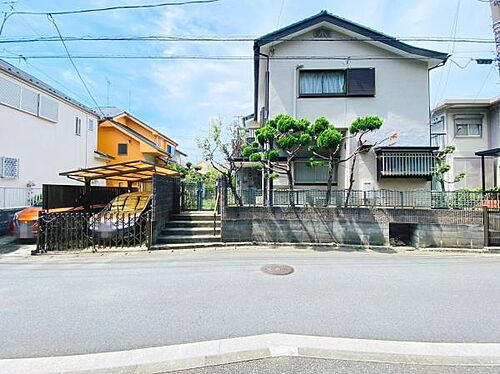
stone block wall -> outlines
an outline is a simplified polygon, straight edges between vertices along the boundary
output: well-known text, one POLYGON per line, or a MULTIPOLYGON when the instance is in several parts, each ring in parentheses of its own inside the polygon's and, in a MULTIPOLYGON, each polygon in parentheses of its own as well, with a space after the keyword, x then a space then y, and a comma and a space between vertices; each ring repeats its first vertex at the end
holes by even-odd
POLYGON ((165 226, 172 214, 180 213, 180 179, 176 178, 158 175, 153 176, 153 190, 152 213, 152 244, 156 243, 156 239, 165 226))
POLYGON ((222 225, 222 239, 226 242, 241 242, 316 243, 329 243, 371 245, 389 245, 389 230, 391 223, 411 224, 413 228, 414 245, 421 247, 457 247, 480 248, 484 245, 482 212, 417 209, 399 209, 339 208, 325 208, 299 207, 294 209, 286 207, 226 207, 223 214, 222 225))

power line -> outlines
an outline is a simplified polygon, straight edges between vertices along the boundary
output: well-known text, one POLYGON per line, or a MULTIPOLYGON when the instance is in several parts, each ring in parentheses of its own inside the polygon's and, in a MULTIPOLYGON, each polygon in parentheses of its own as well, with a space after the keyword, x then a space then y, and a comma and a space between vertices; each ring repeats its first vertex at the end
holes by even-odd
POLYGON ((77 74, 88 94, 96 106, 103 116, 104 116, 104 114, 101 108, 92 94, 90 90, 85 81, 81 75, 63 39, 58 26, 54 19, 52 15, 48 15, 48 19, 52 22, 60 38, 67 55, 67 57, 70 61, 77 74))
POLYGON ((16 15, 47 15, 51 14, 53 16, 75 14, 79 14, 99 12, 119 10, 143 9, 147 9, 171 6, 179 6, 201 4, 206 4, 218 2, 223 0, 190 0, 192 1, 170 2, 166 2, 153 4, 133 5, 111 6, 112 7, 93 8, 76 10, 62 11, 43 12, 25 11, 16 11, 11 14, 16 15))
POLYGON ((283 11, 285 0, 282 0, 281 3, 281 4, 280 8, 279 13, 276 24, 276 28, 278 28, 280 23, 281 18, 283 11))
MULTIPOLYGON (((195 36, 196 37, 168 35, 151 35, 147 36, 64 36, 62 37, 65 42, 85 41, 134 41, 175 42, 252 42, 257 38, 253 37, 239 37, 241 36, 227 37, 195 36)), ((386 37, 362 38, 364 37, 352 38, 347 37, 345 38, 294 38, 293 41, 330 42, 342 42, 357 41, 361 42, 370 41, 391 41, 395 40, 402 41, 425 42, 442 42, 465 43, 490 44, 494 44, 496 40, 487 38, 472 38, 462 37, 458 38, 436 37, 400 37, 400 38, 386 37)), ((54 36, 42 36, 38 35, 37 37, 22 37, 0 38, 0 44, 17 43, 52 42, 59 42, 61 38, 54 36)), ((289 39, 282 38, 280 39, 272 39, 272 41, 289 41, 289 39)))
POLYGON ((0 24, 0 36, 1 36, 6 23, 12 16, 19 15, 30 15, 37 16, 35 15, 55 16, 75 14, 80 14, 121 10, 147 9, 171 6, 179 6, 201 4, 215 3, 223 0, 190 0, 192 1, 171 2, 167 2, 154 4, 136 5, 127 5, 98 8, 94 8, 75 10, 65 11, 45 12, 23 11, 19 11, 3 12, 3 18, 0 24))
MULTIPOLYGON (((114 54, 86 54, 77 55, 73 54, 71 59, 127 59, 150 60, 253 60, 256 58, 252 55, 171 55, 167 56, 163 55, 136 55, 114 54)), ((274 56, 269 58, 272 60, 355 60, 361 61, 368 60, 433 60, 433 57, 424 57, 370 56, 310 56, 295 56, 274 56)), ((67 59, 68 55, 54 55, 23 55, 23 58, 30 59, 67 59)), ((461 56, 460 59, 476 59, 469 56, 461 56)), ((8 58, 12 56, 0 56, 0 58, 8 58)), ((267 58, 259 57, 263 60, 267 58)))

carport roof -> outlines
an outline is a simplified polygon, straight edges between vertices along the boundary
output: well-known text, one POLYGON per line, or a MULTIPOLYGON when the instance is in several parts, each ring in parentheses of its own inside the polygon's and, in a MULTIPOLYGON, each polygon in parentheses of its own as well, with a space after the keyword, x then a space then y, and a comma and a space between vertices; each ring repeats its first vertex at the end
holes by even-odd
POLYGON ((173 177, 178 177, 179 173, 164 167, 142 160, 120 163, 103 166, 83 169, 59 173, 62 176, 67 176, 68 178, 83 181, 89 181, 101 179, 117 181, 134 182, 143 181, 152 179, 153 175, 161 175, 173 177))

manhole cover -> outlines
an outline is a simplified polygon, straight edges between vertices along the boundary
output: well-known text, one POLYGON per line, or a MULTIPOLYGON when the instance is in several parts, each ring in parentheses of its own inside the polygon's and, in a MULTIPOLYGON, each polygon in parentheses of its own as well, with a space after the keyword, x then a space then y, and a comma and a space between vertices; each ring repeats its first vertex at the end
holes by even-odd
POLYGON ((288 275, 294 272, 294 268, 288 265, 278 264, 270 264, 268 265, 264 265, 261 269, 263 272, 268 274, 281 276, 288 275))

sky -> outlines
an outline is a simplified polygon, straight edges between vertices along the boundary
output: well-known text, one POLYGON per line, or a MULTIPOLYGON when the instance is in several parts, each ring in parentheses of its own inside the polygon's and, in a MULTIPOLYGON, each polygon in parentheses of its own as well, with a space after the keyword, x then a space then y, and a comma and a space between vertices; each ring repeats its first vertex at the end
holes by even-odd
MULTIPOLYGON (((324 10, 395 37, 440 37, 493 38, 489 3, 478 0, 306 0, 223 0, 218 3, 168 7, 145 10, 123 10, 75 15, 53 16, 63 36, 133 36, 162 35, 194 37, 257 37, 324 10)), ((210 121, 220 117, 226 124, 253 112, 253 62, 249 60, 237 61, 205 60, 99 60, 74 60, 98 105, 108 105, 108 85, 109 89, 109 105, 120 107, 177 141, 180 149, 189 154, 189 161, 198 162, 201 157, 195 140, 207 134, 210 121)), ((491 65, 478 65, 470 58, 495 58, 494 44, 472 44, 441 42, 410 42, 414 45, 449 53, 457 64, 450 62, 431 73, 431 101, 433 105, 446 98, 488 98, 500 95, 499 72, 491 65)), ((85 90, 69 60, 23 59, 18 55, 65 54, 61 42, 39 42, 31 44, 0 44, 0 55, 13 64, 89 106, 96 107, 85 90)), ((87 42, 67 42, 71 54, 99 54, 252 56, 252 42, 229 42, 205 43, 183 42, 87 42)), ((107 6, 157 3, 161 0, 14 0, 15 10, 50 12, 107 6)), ((45 16, 17 15, 9 18, 1 37, 57 36, 54 26, 45 16)), ((0 11, 9 10, 8 5, 1 1, 0 11)))

